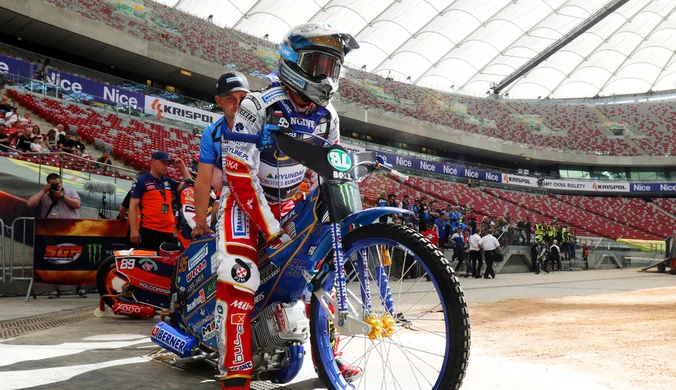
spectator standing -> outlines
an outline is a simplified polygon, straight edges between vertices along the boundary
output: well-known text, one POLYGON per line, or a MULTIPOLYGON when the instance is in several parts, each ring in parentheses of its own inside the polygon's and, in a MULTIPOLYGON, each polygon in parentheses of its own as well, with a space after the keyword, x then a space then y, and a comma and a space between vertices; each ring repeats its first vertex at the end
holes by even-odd
POLYGON ((472 263, 470 259, 469 254, 470 242, 469 244, 470 232, 467 228, 463 233, 463 260, 466 267, 466 273, 464 277, 467 278, 474 274, 474 270, 472 267, 472 263))
POLYGON ((434 222, 438 236, 439 242, 439 248, 446 248, 447 246, 446 218, 446 215, 442 212, 440 212, 434 222))
POLYGON ((30 198, 27 203, 28 207, 33 208, 40 207, 40 213, 39 218, 57 218, 62 219, 77 218, 77 211, 81 206, 80 197, 76 191, 71 189, 64 189, 62 184, 61 177, 55 173, 47 175, 47 183, 41 191, 30 198))
MULTIPOLYGON (((138 230, 134 224, 130 223, 130 242, 140 248, 158 250, 160 245, 164 242, 175 243, 174 233, 175 227, 175 219, 172 207, 172 194, 180 189, 181 183, 166 176, 167 169, 172 162, 167 152, 157 151, 151 155, 151 168, 149 173, 136 179, 132 185, 132 191, 128 212, 130 221, 136 221, 138 208, 140 208, 141 216, 141 223, 138 230)), ((177 164, 186 178, 191 176, 182 160, 177 160, 177 164)))
POLYGON ((422 224, 424 221, 426 227, 432 223, 431 217, 430 210, 426 196, 422 196, 419 208, 419 222, 421 225, 420 227, 420 231, 423 231, 422 224))
POLYGON ((486 263, 486 270, 484 274, 484 279, 495 278, 495 273, 493 268, 493 264, 495 259, 495 255, 500 245, 497 239, 493 235, 490 230, 485 236, 481 238, 480 242, 480 246, 483 250, 486 263))
MULTIPOLYGON (((438 235, 432 225, 421 221, 420 224, 421 234, 425 237, 434 245, 438 247, 438 235)), ((404 277, 403 279, 412 278, 414 277, 410 274, 414 272, 416 267, 412 267, 411 264, 405 264, 403 265, 409 268, 403 268, 406 269, 411 268, 411 273, 409 273, 408 277, 404 277)), ((428 274, 425 279, 428 281, 432 281, 428 274)), ((407 263, 413 261, 411 260, 405 261, 407 263)))
POLYGON ((589 249, 586 242, 582 244, 582 257, 585 263, 585 269, 589 270, 588 269, 588 263, 589 249))
POLYGON ((556 271, 560 271, 561 269, 561 256, 560 249, 558 245, 557 246, 558 242, 555 238, 550 248, 549 253, 550 266, 552 267, 552 272, 555 264, 556 264, 556 271))
POLYGON ((531 224, 530 219, 527 215, 524 225, 526 242, 526 245, 530 245, 531 239, 531 224))
POLYGON ((477 231, 474 231, 472 235, 469 238, 469 251, 470 259, 474 272, 473 274, 474 278, 481 278, 481 270, 483 266, 482 262, 480 242, 481 238, 477 231))
MULTIPOLYGON (((399 203, 397 199, 398 197, 398 193, 393 193, 395 194, 389 194, 388 197, 388 201, 387 206, 390 207, 397 208, 399 207, 399 203)), ((395 221, 402 216, 394 213, 391 216, 394 222, 395 221)))
MULTIPOLYGON (((376 201, 376 206, 379 207, 387 207, 388 203, 385 192, 383 191, 382 190, 379 197, 376 201)), ((387 223, 388 221, 388 216, 386 215, 382 215, 384 216, 379 217, 379 222, 382 223, 387 223)))
MULTIPOLYGON (((130 206, 132 191, 130 190, 126 195, 121 204, 119 208, 119 212, 118 219, 129 224, 128 219, 128 210, 130 206)), ((138 230, 140 226, 140 210, 137 209, 136 216, 137 214, 137 218, 135 222, 136 228, 138 230)), ((136 179, 148 173, 149 172, 145 170, 137 172, 136 179)), ((127 239, 128 244, 130 247, 133 245, 129 239, 130 234, 130 230, 128 226, 127 239)))
POLYGON ((460 227, 456 227, 456 231, 454 233, 450 238, 453 245, 453 251, 452 262, 457 258, 458 262, 455 268, 459 271, 464 260, 463 255, 463 235, 460 227))

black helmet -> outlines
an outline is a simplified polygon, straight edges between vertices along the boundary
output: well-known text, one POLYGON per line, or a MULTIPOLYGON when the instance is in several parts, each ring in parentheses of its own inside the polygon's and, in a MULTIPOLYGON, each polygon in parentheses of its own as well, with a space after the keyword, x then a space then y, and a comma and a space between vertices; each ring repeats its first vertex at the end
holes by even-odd
POLYGON ((221 96, 225 96, 238 91, 250 92, 249 87, 248 81, 245 75, 239 72, 235 71, 231 71, 222 74, 217 82, 216 89, 216 95, 221 96))

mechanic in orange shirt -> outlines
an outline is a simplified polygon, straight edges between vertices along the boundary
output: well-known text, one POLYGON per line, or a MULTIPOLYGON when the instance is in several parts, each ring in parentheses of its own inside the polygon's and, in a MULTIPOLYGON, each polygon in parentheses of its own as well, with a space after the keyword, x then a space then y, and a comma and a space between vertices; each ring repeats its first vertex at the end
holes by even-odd
MULTIPOLYGON (((139 248, 157 250, 163 242, 175 243, 174 233, 175 227, 175 219, 172 207, 172 193, 182 189, 182 184, 166 176, 167 169, 174 161, 170 158, 168 152, 158 151, 151 155, 150 172, 136 179, 132 184, 130 206, 128 210, 130 221, 135 221, 137 217, 137 207, 140 208, 141 218, 141 223, 139 228, 130 223, 130 241, 139 248)), ((177 160, 176 164, 181 170, 184 177, 191 176, 182 160, 177 160)))

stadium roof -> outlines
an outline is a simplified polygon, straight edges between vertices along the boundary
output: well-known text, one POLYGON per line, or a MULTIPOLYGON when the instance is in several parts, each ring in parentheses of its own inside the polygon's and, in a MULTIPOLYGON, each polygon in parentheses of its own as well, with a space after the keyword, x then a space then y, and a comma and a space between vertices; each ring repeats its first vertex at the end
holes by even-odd
MULTIPOLYGON (((335 28, 354 34, 362 47, 348 56, 346 60, 356 69, 366 65, 366 71, 404 81, 409 80, 418 85, 484 96, 493 83, 499 82, 606 5, 610 0, 281 0, 159 0, 159 2, 205 18, 213 14, 213 22, 260 37, 268 34, 271 41, 277 42, 290 27, 307 21, 326 22, 335 28)), ((632 0, 582 34, 535 68, 503 90, 513 98, 563 98, 604 96, 676 89, 676 0, 632 0)))

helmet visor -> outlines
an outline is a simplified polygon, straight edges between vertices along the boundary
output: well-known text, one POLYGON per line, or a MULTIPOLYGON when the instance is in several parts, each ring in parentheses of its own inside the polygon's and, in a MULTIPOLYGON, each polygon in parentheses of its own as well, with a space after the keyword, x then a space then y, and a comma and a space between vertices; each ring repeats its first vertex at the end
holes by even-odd
POLYGON ((309 76, 317 79, 330 78, 335 81, 339 78, 341 70, 341 60, 336 56, 324 52, 314 51, 306 51, 298 54, 297 65, 309 76))

